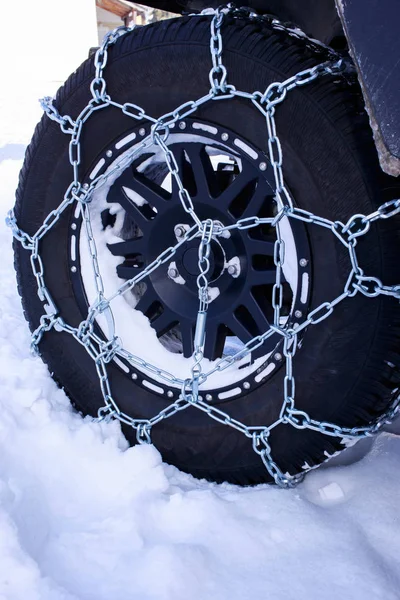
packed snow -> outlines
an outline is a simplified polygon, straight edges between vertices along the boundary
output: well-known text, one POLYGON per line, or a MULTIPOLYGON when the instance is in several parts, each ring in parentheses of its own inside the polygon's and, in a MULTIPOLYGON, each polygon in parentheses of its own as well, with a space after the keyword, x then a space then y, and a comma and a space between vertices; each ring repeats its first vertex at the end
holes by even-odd
MULTIPOLYGON (((41 360, 29 354, 30 337, 17 294, 10 233, 0 219, 0 337, 0 600, 203 600, 240 600, 251 598, 277 600, 348 599, 357 600, 400 599, 400 436, 390 433, 381 434, 366 457, 351 466, 330 466, 311 472, 297 489, 288 491, 265 485, 249 488, 213 484, 193 478, 164 463, 154 446, 128 447, 117 423, 98 424, 75 413, 62 390, 58 389, 41 360)), ((54 92, 56 82, 1 98, 2 115, 5 119, 0 141, 0 199, 2 216, 13 205, 18 173, 22 163, 23 152, 40 113, 36 97, 54 92)))

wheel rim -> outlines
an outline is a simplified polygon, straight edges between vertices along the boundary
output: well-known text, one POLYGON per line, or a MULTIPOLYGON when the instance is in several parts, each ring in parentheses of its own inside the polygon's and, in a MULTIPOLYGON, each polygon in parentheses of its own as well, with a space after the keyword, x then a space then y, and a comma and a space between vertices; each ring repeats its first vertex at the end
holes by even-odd
MULTIPOLYGON (((141 155, 119 175, 115 177, 94 196, 91 207, 92 220, 98 224, 96 240, 101 266, 106 268, 113 291, 126 280, 136 275, 166 248, 175 244, 192 223, 179 202, 177 190, 168 178, 164 159, 154 148, 141 155)), ((187 120, 180 123, 180 131, 172 132, 167 142, 177 161, 184 186, 188 189, 200 219, 212 218, 226 226, 249 216, 270 217, 276 214, 273 169, 265 155, 233 132, 205 122, 187 120)), ((233 354, 252 338, 266 331, 273 322, 272 291, 276 274, 274 262, 274 229, 266 224, 246 230, 231 230, 223 237, 213 239, 211 249, 210 304, 204 355, 211 365, 222 356, 233 354)), ((185 379, 189 369, 198 304, 197 285, 197 239, 180 248, 171 262, 160 267, 134 289, 129 297, 120 300, 125 302, 124 310, 114 310, 118 335, 125 330, 130 313, 135 315, 133 324, 143 336, 139 345, 122 335, 125 347, 137 354, 149 347, 163 346, 163 352, 157 356, 159 362, 172 361, 171 373, 185 379)), ((302 322, 307 312, 311 287, 311 258, 306 230, 302 223, 282 219, 282 234, 286 249, 282 318, 289 326, 302 322)), ((277 371, 282 362, 282 337, 274 335, 248 358, 206 383, 208 397, 220 401, 245 393, 263 383, 277 371)), ((72 279, 77 300, 84 312, 93 299, 93 288, 88 268, 88 256, 83 247, 80 214, 75 214, 71 222, 69 247, 72 279)), ((88 176, 88 181, 111 168, 149 132, 147 128, 141 127, 113 143, 97 160, 88 176)), ((178 385, 167 386, 158 378, 137 370, 124 361, 117 359, 117 364, 137 383, 169 397, 176 395, 178 385)), ((105 323, 98 322, 100 328, 106 330, 105 323)))

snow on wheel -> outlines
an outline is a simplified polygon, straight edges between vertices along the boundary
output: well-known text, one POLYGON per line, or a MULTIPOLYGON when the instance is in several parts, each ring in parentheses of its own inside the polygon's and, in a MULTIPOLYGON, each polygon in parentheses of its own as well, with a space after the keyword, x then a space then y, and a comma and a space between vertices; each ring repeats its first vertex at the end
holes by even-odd
POLYGON ((152 441, 167 461, 197 477, 243 484, 272 481, 289 486, 352 440, 377 431, 395 408, 399 380, 399 336, 398 277, 395 219, 379 219, 397 213, 398 183, 380 171, 356 79, 328 49, 278 29, 268 19, 258 23, 241 15, 220 14, 166 21, 109 38, 109 48, 101 47, 94 60, 87 60, 58 92, 54 105, 47 101, 46 111, 57 123, 44 117, 37 127, 22 169, 13 222, 18 281, 25 312, 41 355, 78 410, 95 417, 116 416, 131 444, 152 441), (214 45, 210 93, 210 22, 213 40, 223 39, 223 65, 214 45))

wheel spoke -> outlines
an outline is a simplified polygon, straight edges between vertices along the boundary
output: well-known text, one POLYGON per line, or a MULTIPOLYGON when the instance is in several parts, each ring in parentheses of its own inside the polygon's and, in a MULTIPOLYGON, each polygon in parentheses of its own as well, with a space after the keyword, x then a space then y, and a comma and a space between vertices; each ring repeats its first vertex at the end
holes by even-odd
POLYGON ((133 178, 132 167, 130 166, 122 172, 122 173, 110 188, 107 197, 107 201, 110 203, 120 203, 121 191, 123 187, 129 187, 131 184, 133 178))
POLYGON ((238 337, 241 342, 246 343, 254 337, 249 331, 245 325, 239 320, 235 314, 231 314, 233 315, 229 317, 224 321, 226 325, 236 337, 238 337))
POLYGON ((118 265, 116 270, 117 272, 118 277, 122 279, 128 280, 133 278, 140 274, 143 270, 143 266, 140 266, 130 265, 126 263, 121 263, 123 264, 118 265))
POLYGON ((151 318, 151 314, 149 314, 149 309, 155 304, 159 302, 158 297, 152 285, 146 282, 147 288, 145 292, 136 305, 135 310, 139 310, 142 313, 149 318, 151 318))
POLYGON ((193 330, 193 324, 187 321, 181 321, 180 324, 181 338, 182 340, 183 354, 186 358, 190 358, 193 353, 193 343, 194 339, 193 330))
POLYGON ((143 254, 145 249, 145 245, 144 241, 142 237, 134 239, 119 242, 112 244, 106 244, 111 253, 115 256, 125 256, 132 255, 137 256, 143 254))
POLYGON ((251 201, 256 191, 258 177, 245 161, 243 161, 243 167, 241 172, 237 175, 233 181, 222 193, 218 199, 218 205, 223 209, 228 210, 236 219, 241 217, 251 201))
MULTIPOLYGON (((192 197, 196 195, 196 188, 194 176, 190 165, 185 155, 184 148, 178 144, 175 148, 175 145, 172 150, 178 167, 179 176, 182 183, 189 193, 190 196, 192 197)), ((172 193, 173 197, 177 196, 179 190, 177 182, 175 178, 176 177, 172 177, 172 193)))
POLYGON ((169 309, 164 306, 163 312, 153 320, 151 321, 151 325, 155 330, 158 337, 160 337, 172 329, 177 323, 176 315, 169 309))
POLYGON ((135 221, 142 231, 147 229, 158 213, 162 211, 167 203, 167 199, 162 195, 162 188, 153 184, 144 177, 137 173, 133 174, 132 169, 128 167, 110 188, 107 198, 107 202, 120 204, 131 218, 135 221))
POLYGON ((223 352, 226 337, 225 328, 223 325, 219 325, 216 323, 212 323, 208 322, 206 329, 206 335, 205 340, 204 355, 211 360, 214 360, 221 357, 223 352))
POLYGON ((138 195, 140 199, 144 199, 150 206, 155 208, 158 212, 162 212, 167 206, 170 195, 169 193, 159 186, 151 181, 143 175, 135 171, 129 185, 124 186, 138 195))
POLYGON ((273 197, 273 193, 271 189, 265 181, 265 180, 260 177, 257 182, 257 185, 253 195, 250 198, 247 206, 241 216, 241 218, 247 218, 253 216, 259 215, 260 212, 267 200, 271 207, 271 217, 272 215, 273 197))
POLYGON ((244 302, 245 305, 255 322, 259 331, 259 335, 265 332, 269 329, 270 325, 268 320, 263 311, 255 299, 252 294, 248 294, 244 302))
POLYGON ((202 144, 193 143, 186 146, 185 149, 189 158, 194 179, 196 187, 196 195, 199 196, 217 197, 220 191, 215 172, 212 165, 210 158, 202 144))
POLYGON ((251 255, 259 255, 274 256, 274 249, 275 243, 274 241, 253 239, 249 237, 247 241, 249 250, 251 255))
MULTIPOLYGON (((246 324, 246 315, 242 316, 239 319, 235 313, 227 320, 227 325, 234 334, 244 343, 246 343, 255 337, 262 334, 269 329, 269 324, 265 327, 259 327, 259 326, 254 319, 248 319, 246 324)), ((251 357, 252 361, 272 351, 276 345, 278 336, 275 334, 269 338, 258 348, 251 353, 251 357)), ((261 317, 258 317, 259 323, 261 325, 261 317)))
POLYGON ((270 285, 276 283, 276 273, 275 269, 261 270, 255 270, 254 268, 250 268, 248 272, 248 278, 250 287, 264 285, 270 285))
MULTIPOLYGON (((112 201, 118 202, 123 208, 126 212, 133 220, 141 230, 143 232, 149 229, 152 219, 147 218, 135 203, 128 197, 122 188, 121 191, 117 197, 117 199, 112 201)), ((155 218, 155 214, 147 204, 147 208, 153 213, 155 218)))

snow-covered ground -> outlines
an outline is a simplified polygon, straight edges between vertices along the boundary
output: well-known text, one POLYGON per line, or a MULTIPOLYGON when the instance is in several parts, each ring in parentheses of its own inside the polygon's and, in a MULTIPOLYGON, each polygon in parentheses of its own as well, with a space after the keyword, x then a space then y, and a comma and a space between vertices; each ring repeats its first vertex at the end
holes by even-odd
POLYGON ((3 217, 14 202, 14 191, 25 145, 40 114, 36 98, 55 91, 55 82, 1 98, 0 179, 0 448, 0 600, 209 600, 246 600, 252 598, 274 600, 366 600, 394 600, 400 598, 400 436, 381 434, 367 458, 349 467, 330 467, 310 473, 305 482, 295 490, 285 491, 268 486, 245 489, 196 480, 163 463, 154 446, 128 448, 117 423, 98 425, 75 414, 63 392, 57 388, 41 360, 30 357, 28 328, 22 314, 13 271, 10 233, 3 223, 3 217))

